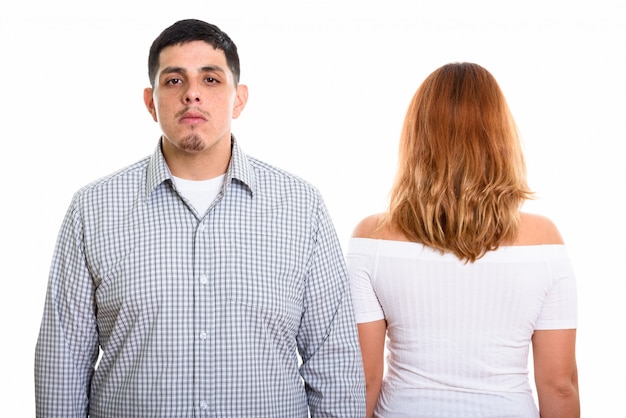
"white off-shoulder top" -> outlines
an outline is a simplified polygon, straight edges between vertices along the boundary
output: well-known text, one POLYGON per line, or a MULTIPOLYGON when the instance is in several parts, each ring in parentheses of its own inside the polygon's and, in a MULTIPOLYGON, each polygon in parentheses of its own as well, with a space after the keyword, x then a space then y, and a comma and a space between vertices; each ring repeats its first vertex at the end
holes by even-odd
POLYGON ((444 254, 418 243, 360 238, 351 238, 346 255, 357 322, 362 323, 383 319, 387 320, 386 371, 376 414, 384 418, 399 417, 539 417, 528 378, 529 347, 534 330, 569 329, 577 327, 577 299, 574 273, 564 245, 505 246, 490 252, 474 263, 465 263, 449 252, 444 254))

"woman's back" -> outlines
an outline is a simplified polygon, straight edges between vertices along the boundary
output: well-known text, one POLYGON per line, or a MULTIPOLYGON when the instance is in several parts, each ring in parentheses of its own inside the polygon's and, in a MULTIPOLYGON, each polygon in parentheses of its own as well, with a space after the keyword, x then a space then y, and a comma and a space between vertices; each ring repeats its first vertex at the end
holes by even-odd
POLYGON ((367 217, 356 229, 346 254, 352 282, 357 322, 364 323, 385 319, 387 335, 387 369, 376 410, 379 416, 444 417, 460 416, 467 417, 538 417, 528 378, 529 347, 535 330, 576 328, 576 298, 573 272, 560 236, 552 223, 543 217, 523 213, 517 239, 471 263, 463 261, 451 253, 442 253, 418 243, 408 242, 401 233, 380 227, 380 216, 367 217))
POLYGON ((494 77, 478 63, 449 63, 433 71, 419 86, 408 106, 399 141, 397 171, 390 192, 387 213, 367 217, 357 225, 347 254, 366 381, 367 418, 376 410, 386 417, 408 416, 415 417, 537 417, 527 377, 528 347, 532 344, 537 397, 542 418, 576 418, 580 415, 575 347, 576 335, 576 295, 575 282, 560 234, 550 220, 540 216, 519 213, 524 202, 534 196, 527 182, 525 161, 517 127, 504 96, 494 77), (388 370, 382 390, 385 344, 389 353, 388 370))

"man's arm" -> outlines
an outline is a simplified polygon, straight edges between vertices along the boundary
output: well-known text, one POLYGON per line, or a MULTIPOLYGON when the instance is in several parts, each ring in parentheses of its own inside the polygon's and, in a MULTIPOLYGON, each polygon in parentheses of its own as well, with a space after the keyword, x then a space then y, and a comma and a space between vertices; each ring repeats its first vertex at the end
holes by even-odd
POLYGON ((305 382, 311 417, 340 417, 345 418, 365 416, 365 382, 357 328, 354 317, 345 261, 334 228, 323 203, 319 202, 315 249, 310 262, 304 301, 304 311, 298 337, 298 346, 303 362, 300 372, 305 382))
POLYGON ((94 286, 86 266, 82 242, 82 229, 75 199, 67 213, 60 231, 52 261, 43 316, 36 347, 34 371, 35 379, 36 413, 37 417, 61 417, 68 418, 88 416, 89 394, 90 384, 98 354, 98 338, 95 315, 94 286))

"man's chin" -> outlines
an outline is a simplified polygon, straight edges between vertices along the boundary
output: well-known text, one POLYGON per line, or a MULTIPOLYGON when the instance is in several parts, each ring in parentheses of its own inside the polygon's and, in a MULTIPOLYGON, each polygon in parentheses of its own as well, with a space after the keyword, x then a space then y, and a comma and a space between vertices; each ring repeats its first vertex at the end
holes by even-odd
POLYGON ((195 134, 182 138, 179 144, 179 148, 183 151, 191 153, 198 153, 202 152, 206 150, 206 146, 202 138, 198 135, 195 134))

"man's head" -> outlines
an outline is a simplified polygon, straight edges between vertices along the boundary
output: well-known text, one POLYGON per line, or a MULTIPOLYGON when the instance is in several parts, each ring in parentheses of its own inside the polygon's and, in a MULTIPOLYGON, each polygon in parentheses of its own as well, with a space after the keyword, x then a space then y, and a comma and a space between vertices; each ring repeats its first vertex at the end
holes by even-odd
POLYGON ((153 42, 149 51, 148 66, 148 73, 151 86, 154 87, 155 81, 155 77, 159 68, 159 59, 161 51, 166 47, 179 44, 195 41, 203 41, 211 45, 216 49, 223 51, 229 68, 232 73, 235 84, 237 87, 240 77, 240 63, 237 48, 235 44, 228 35, 216 26, 200 20, 194 19, 187 19, 178 21, 163 31, 153 42))
POLYGON ((159 124, 163 135, 161 145, 167 164, 175 176, 191 179, 207 179, 225 172, 230 159, 231 147, 231 121, 240 115, 247 101, 247 87, 239 82, 239 61, 236 48, 230 38, 215 26, 198 20, 182 20, 164 30, 154 42, 150 50, 149 65, 150 87, 144 89, 144 102, 154 121, 159 124))

